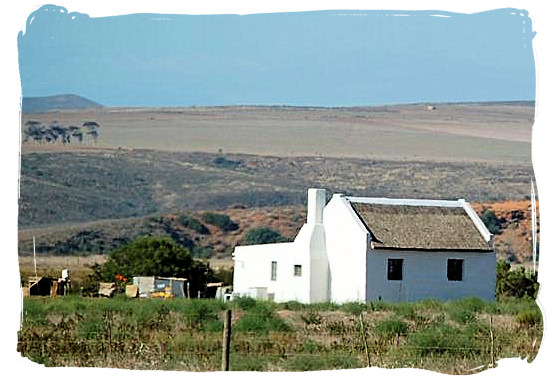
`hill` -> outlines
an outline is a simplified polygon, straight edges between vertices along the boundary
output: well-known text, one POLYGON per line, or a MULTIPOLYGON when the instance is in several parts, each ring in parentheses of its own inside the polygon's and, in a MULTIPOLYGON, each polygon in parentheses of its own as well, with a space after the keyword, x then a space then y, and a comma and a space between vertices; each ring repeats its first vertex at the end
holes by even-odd
MULTIPOLYGON (((32 255, 32 236, 36 238, 36 250, 38 255, 80 256, 94 254, 105 254, 137 237, 154 235, 170 237, 176 242, 191 249, 196 257, 212 258, 215 266, 218 259, 228 259, 236 246, 245 244, 245 235, 252 229, 266 227, 280 233, 284 238, 293 239, 306 219, 306 209, 304 205, 254 208, 238 207, 215 212, 228 216, 238 227, 231 230, 224 230, 215 224, 208 223, 204 214, 211 212, 202 210, 172 213, 145 217, 83 223, 65 227, 61 226, 54 226, 21 230, 19 234, 19 252, 21 256, 32 255)), ((506 201, 492 203, 474 203, 474 208, 480 215, 487 209, 493 210, 498 220, 499 232, 495 237, 495 247, 499 259, 506 259, 513 263, 532 263, 531 201, 506 201)))
POLYGON ((330 191, 359 196, 445 199, 464 198, 472 202, 491 202, 529 198, 533 174, 531 164, 492 164, 428 162, 424 161, 398 161, 309 157, 281 157, 235 154, 180 153, 146 150, 89 150, 79 149, 78 152, 51 152, 25 153, 21 155, 20 197, 19 202, 19 227, 87 222, 105 219, 116 219, 174 212, 185 210, 227 209, 235 205, 243 205, 247 207, 278 206, 305 204, 307 187, 322 187, 330 191))
POLYGON ((22 113, 44 113, 54 111, 83 109, 100 108, 103 106, 101 105, 81 96, 70 94, 65 94, 61 95, 40 97, 23 97, 22 102, 22 113))

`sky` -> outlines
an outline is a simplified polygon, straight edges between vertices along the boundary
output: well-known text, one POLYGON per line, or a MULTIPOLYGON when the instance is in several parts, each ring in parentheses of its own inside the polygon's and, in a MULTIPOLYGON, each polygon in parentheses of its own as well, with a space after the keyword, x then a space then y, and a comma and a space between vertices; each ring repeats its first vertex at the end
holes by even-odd
POLYGON ((22 94, 29 97, 62 94, 77 94, 106 106, 291 105, 296 106, 351 106, 430 102, 535 100, 536 78, 532 42, 534 34, 528 12, 511 8, 468 14, 434 11, 320 11, 242 15, 131 14, 118 16, 93 17, 48 4, 29 15, 25 29, 18 34, 18 48, 22 94))

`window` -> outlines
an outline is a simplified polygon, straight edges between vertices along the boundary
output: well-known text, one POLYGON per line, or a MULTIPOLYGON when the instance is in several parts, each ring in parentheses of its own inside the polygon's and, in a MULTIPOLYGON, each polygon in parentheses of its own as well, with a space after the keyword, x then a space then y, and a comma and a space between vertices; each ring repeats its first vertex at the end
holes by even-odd
POLYGON ((390 280, 402 280, 403 259, 388 259, 387 270, 387 279, 390 280))
POLYGON ((302 275, 302 266, 300 265, 294 265, 294 276, 301 277, 302 275))
POLYGON ((276 281, 277 277, 277 263, 276 261, 272 261, 271 264, 271 281, 276 281))
POLYGON ((449 281, 462 281, 463 277, 463 260, 461 259, 449 259, 447 262, 447 277, 449 281))

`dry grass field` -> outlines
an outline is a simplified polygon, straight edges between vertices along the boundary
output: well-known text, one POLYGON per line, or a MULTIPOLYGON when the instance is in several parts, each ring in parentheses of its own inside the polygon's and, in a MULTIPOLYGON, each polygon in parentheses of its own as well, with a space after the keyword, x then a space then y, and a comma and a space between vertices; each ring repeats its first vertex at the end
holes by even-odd
MULTIPOLYGON (((457 104, 437 104, 436 110, 428 110, 426 104, 347 108, 247 107, 148 108, 138 109, 113 108, 96 110, 55 112, 43 114, 23 114, 22 125, 31 120, 48 124, 54 122, 79 125, 86 121, 96 121, 101 125, 100 137, 92 149, 111 148, 136 149, 151 149, 167 151, 190 151, 216 153, 221 150, 227 153, 237 153, 280 156, 313 156, 378 159, 382 160, 477 161, 504 163, 530 163, 531 130, 534 117, 534 104, 518 103, 457 104)), ((60 150, 60 146, 34 146, 24 143, 22 151, 49 149, 60 150)), ((90 148, 90 142, 77 146, 73 143, 70 149, 90 148)))

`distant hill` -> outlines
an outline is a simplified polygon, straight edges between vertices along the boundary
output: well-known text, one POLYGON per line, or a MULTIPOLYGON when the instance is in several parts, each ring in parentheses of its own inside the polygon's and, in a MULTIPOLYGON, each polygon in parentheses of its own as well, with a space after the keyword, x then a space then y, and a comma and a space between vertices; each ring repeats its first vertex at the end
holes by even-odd
POLYGON ((22 101, 22 113, 41 113, 59 110, 81 109, 96 108, 102 107, 103 106, 83 97, 76 95, 68 94, 59 95, 42 97, 24 97, 22 101))

